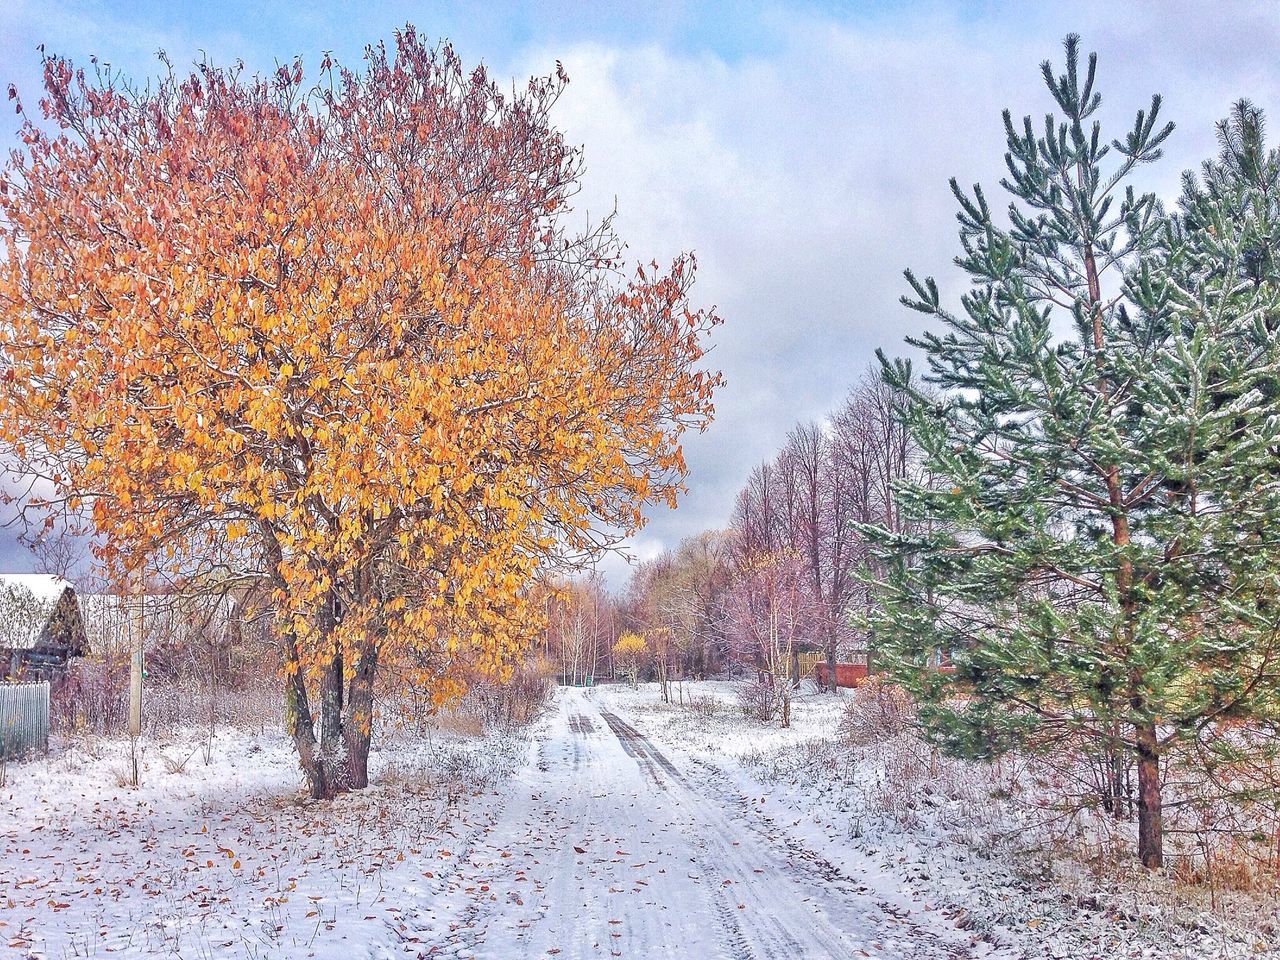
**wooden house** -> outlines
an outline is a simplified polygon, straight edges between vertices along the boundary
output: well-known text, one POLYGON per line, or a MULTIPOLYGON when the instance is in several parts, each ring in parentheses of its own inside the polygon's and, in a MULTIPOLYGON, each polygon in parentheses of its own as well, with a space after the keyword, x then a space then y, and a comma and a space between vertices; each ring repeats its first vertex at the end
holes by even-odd
POLYGON ((0 574, 0 678, 29 680, 54 679, 65 669, 69 658, 87 655, 89 647, 75 590, 69 582, 53 575, 35 574, 0 574))

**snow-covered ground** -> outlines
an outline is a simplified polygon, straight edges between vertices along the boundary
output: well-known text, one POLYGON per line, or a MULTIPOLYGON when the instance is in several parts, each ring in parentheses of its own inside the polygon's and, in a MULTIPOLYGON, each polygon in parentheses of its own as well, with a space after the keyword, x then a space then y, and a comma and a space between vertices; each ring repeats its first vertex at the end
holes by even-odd
POLYGON ((519 957, 681 957, 732 960, 868 957, 904 960, 986 956, 990 950, 923 899, 903 890, 881 871, 847 874, 779 829, 757 808, 757 799, 641 734, 617 708, 624 699, 613 689, 563 690, 532 765, 518 777, 503 816, 462 862, 476 893, 459 938, 463 955, 498 959, 519 957))
POLYGON ((128 747, 118 741, 89 743, 35 761, 10 765, 0 797, 0 956, 29 957, 336 958, 412 955, 444 939, 466 893, 457 886, 453 859, 492 823, 503 797, 494 789, 528 758, 527 738, 402 742, 374 754, 373 787, 328 804, 303 799, 294 755, 282 734, 252 736, 230 731, 215 738, 207 765, 198 737, 145 745, 140 789, 124 787, 128 747), (413 914, 413 932, 404 918, 413 914))
POLYGON ((1135 869, 1129 874, 1097 877, 1055 848, 1026 802, 1011 802, 1008 788, 1018 791, 1019 770, 973 770, 958 761, 919 761, 917 752, 898 742, 863 751, 850 748, 835 735, 849 695, 804 694, 795 701, 789 730, 744 719, 737 707, 735 684, 702 681, 673 692, 674 704, 662 704, 656 685, 602 688, 600 695, 694 777, 729 795, 735 791, 755 799, 753 812, 766 827, 853 878, 870 878, 886 902, 930 907, 976 937, 973 955, 984 945, 998 957, 1056 960, 1107 960, 1138 957, 1153 960, 1199 960, 1280 955, 1280 942, 1272 932, 1280 926, 1280 906, 1275 897, 1241 896, 1235 906, 1240 913, 1257 908, 1247 922, 1230 923, 1200 903, 1200 895, 1135 869))
POLYGON ((915 796, 894 798, 887 766, 852 757, 832 739, 845 701, 824 695, 799 699, 789 731, 745 719, 733 704, 733 685, 699 682, 677 692, 687 703, 661 704, 655 686, 561 690, 549 714, 524 735, 390 739, 375 755, 373 788, 328 804, 300 800, 295 761, 283 736, 224 733, 214 741, 208 765, 197 737, 147 745, 141 789, 123 787, 124 745, 91 743, 10 768, 0 804, 0 957, 361 958, 685 957, 711 960, 1043 958, 1208 958, 1265 955, 1270 946, 1234 933, 1206 913, 1192 923, 1174 922, 1135 887, 1103 894, 1083 880, 1064 888, 1062 869, 1026 875, 1014 841, 994 842, 983 818, 1006 817, 1003 805, 941 772, 915 796))

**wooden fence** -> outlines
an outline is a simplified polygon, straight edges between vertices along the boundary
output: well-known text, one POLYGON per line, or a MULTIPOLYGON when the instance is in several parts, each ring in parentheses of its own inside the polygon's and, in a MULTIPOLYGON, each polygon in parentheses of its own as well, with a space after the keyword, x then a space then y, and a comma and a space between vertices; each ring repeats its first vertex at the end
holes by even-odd
POLYGON ((50 684, 46 681, 0 683, 0 757, 8 759, 37 750, 47 750, 49 727, 49 698, 50 684))

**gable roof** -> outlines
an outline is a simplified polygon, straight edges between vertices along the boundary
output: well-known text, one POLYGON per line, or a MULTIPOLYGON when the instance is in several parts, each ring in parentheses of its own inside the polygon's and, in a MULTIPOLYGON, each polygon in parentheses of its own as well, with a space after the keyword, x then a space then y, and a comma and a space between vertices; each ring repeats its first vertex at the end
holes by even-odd
POLYGON ((69 581, 53 575, 0 573, 0 647, 29 650, 36 647, 67 592, 75 593, 69 581))

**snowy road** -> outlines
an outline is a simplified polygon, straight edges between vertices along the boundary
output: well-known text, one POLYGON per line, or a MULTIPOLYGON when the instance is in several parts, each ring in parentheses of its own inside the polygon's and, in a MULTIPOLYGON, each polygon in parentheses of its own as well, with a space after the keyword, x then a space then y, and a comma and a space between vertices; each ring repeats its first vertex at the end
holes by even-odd
POLYGON ((484 958, 682 957, 731 960, 778 960, 869 957, 928 960, 971 956, 936 913, 914 917, 899 903, 886 902, 882 888, 864 885, 782 835, 721 777, 646 739, 624 718, 604 707, 593 691, 562 690, 555 711, 490 829, 477 834, 458 860, 459 882, 469 899, 443 955, 484 958))

